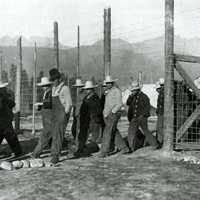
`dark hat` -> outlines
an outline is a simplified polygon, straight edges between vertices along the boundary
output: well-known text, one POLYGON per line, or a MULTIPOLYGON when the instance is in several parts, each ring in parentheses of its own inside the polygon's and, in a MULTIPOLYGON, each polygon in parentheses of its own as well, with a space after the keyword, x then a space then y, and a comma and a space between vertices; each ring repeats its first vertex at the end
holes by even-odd
POLYGON ((61 78, 61 75, 59 71, 57 70, 59 69, 54 68, 50 70, 49 73, 50 77, 50 81, 54 81, 61 78))

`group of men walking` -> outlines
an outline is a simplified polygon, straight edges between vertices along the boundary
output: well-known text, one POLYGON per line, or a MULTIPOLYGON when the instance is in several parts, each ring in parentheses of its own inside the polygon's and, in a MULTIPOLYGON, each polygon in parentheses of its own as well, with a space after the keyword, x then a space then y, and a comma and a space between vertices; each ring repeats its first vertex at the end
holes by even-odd
MULTIPOLYGON (((139 128, 145 136, 147 143, 156 149, 159 148, 162 143, 163 137, 162 133, 163 115, 163 83, 159 83, 157 90, 159 93, 157 113, 159 118, 157 126, 158 130, 157 138, 152 135, 148 129, 148 125, 147 120, 150 115, 150 102, 148 96, 141 91, 141 86, 137 83, 132 83, 130 90, 132 91, 127 100, 129 125, 128 134, 128 143, 125 142, 118 129, 118 123, 121 116, 121 109, 123 105, 122 100, 122 93, 116 83, 117 80, 113 80, 111 76, 107 76, 102 84, 104 91, 100 98, 94 89, 98 86, 91 81, 86 81, 84 85, 80 79, 77 79, 75 85, 73 85, 77 90, 77 95, 76 102, 73 106, 69 87, 65 85, 60 72, 56 69, 51 69, 49 72, 50 78, 43 77, 38 85, 44 89, 44 93, 42 102, 36 104, 37 109, 42 112, 43 131, 35 148, 32 155, 34 157, 39 157, 45 147, 49 145, 51 146, 51 163, 56 164, 59 160, 59 156, 61 152, 65 131, 69 120, 72 107, 73 107, 73 115, 72 133, 76 146, 75 157, 81 157, 84 153, 84 152, 88 138, 95 143, 102 143, 101 146, 99 157, 104 157, 109 156, 113 151, 118 151, 122 154, 130 153, 136 150, 136 142, 137 132, 139 128)), ((6 119, 9 123, 5 128, 1 126, 0 135, 2 138, 6 138, 14 153, 17 155, 21 154, 21 148, 17 137, 12 128, 12 117, 6 119)), ((0 110, 5 109, 9 110, 12 114, 12 107, 14 107, 14 101, 10 100, 8 93, 5 101, 3 94, 2 96, 0 92, 0 110), (6 101, 7 105, 6 109, 1 103, 6 101)), ((0 124, 6 115, 4 116, 1 111, 0 124)))

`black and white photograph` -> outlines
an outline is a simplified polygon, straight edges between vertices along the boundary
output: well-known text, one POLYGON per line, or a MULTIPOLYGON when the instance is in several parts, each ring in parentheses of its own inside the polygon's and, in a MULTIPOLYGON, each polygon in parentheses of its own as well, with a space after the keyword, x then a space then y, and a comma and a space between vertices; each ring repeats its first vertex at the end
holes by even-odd
POLYGON ((200 200, 200 0, 57 0, 0 0, 0 167, 0 200, 200 200))

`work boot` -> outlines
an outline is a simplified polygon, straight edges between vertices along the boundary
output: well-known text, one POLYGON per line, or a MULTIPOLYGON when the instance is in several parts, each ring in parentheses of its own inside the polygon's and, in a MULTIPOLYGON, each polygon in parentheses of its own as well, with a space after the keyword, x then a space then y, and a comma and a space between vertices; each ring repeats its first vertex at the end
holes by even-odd
POLYGON ((126 154, 130 153, 130 151, 128 147, 123 148, 120 152, 120 154, 126 154))
POLYGON ((55 155, 57 156, 53 156, 50 162, 53 164, 57 164, 59 161, 59 156, 55 155))
POLYGON ((101 152, 98 156, 99 158, 103 158, 108 157, 108 153, 103 153, 101 152))

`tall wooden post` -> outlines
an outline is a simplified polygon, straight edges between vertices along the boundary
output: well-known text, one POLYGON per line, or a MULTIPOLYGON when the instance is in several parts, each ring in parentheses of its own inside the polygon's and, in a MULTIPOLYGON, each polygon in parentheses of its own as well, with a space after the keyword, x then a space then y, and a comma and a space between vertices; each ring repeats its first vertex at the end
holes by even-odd
POLYGON ((54 46, 55 60, 55 64, 57 68, 58 70, 59 68, 59 46, 58 31, 58 23, 56 22, 54 22, 54 46))
POLYGON ((22 38, 21 36, 18 40, 17 44, 19 53, 19 65, 17 65, 16 82, 16 91, 15 98, 16 102, 15 111, 16 109, 15 118, 15 129, 17 133, 20 133, 20 118, 21 102, 21 80, 22 64, 22 38))
POLYGON ((2 81, 2 77, 3 67, 3 59, 2 52, 0 52, 0 81, 2 81))
POLYGON ((105 78, 106 74, 106 34, 107 28, 106 30, 107 24, 107 20, 106 22, 107 18, 107 12, 105 8, 104 11, 104 17, 103 15, 104 19, 104 35, 103 33, 104 37, 103 37, 104 39, 103 43, 104 41, 103 46, 103 52, 104 50, 103 54, 104 58, 103 56, 104 62, 104 73, 103 73, 105 78))
POLYGON ((163 129, 164 135, 164 139, 163 150, 169 151, 173 150, 173 134, 174 128, 173 130, 174 116, 174 101, 173 97, 174 87, 174 39, 174 0, 165 0, 165 81, 164 96, 165 96, 164 103, 164 131, 163 129))
POLYGON ((111 73, 111 8, 108 8, 108 26, 107 24, 108 28, 108 75, 112 74, 111 73))
POLYGON ((33 79, 33 100, 32 115, 32 134, 36 135, 35 134, 35 115, 36 109, 35 111, 35 106, 37 95, 36 81, 37 67, 37 47, 35 42, 34 51, 34 64, 33 79))
POLYGON ((77 65, 76 74, 77 78, 80 78, 80 29, 78 25, 77 32, 77 65))

